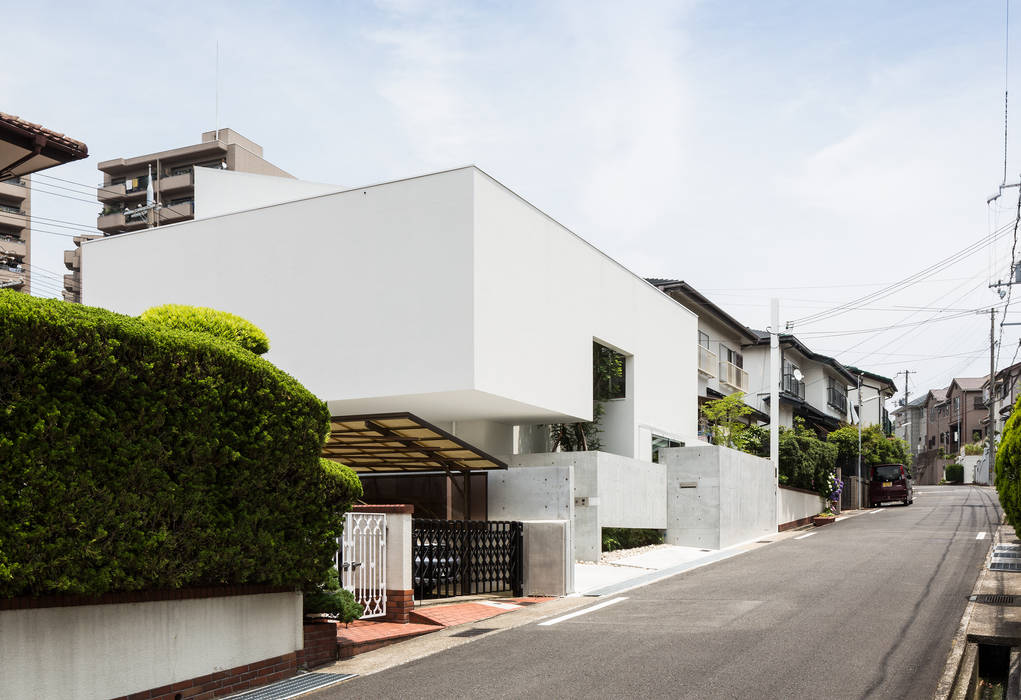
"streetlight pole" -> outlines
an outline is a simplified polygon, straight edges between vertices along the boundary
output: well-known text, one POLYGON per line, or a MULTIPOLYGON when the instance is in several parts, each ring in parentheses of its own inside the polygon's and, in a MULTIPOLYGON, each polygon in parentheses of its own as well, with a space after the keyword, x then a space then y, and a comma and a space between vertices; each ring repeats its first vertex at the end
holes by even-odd
POLYGON ((857 507, 859 510, 863 507, 861 470, 862 462, 861 456, 862 434, 862 375, 859 371, 857 385, 857 390, 858 408, 857 412, 858 432, 857 471, 857 507))

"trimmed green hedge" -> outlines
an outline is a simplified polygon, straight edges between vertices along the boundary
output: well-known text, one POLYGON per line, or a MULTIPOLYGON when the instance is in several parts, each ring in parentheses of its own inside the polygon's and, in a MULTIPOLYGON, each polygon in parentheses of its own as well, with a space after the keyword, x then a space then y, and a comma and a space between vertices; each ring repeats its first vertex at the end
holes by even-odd
POLYGON ((320 462, 320 449, 329 424, 326 406, 294 379, 266 361, 228 341, 195 333, 163 329, 145 321, 97 309, 0 291, 0 596, 106 592, 231 584, 309 585, 321 582, 333 560, 345 510, 362 492, 356 476, 343 466, 320 462))
POLYGON ((141 319, 162 328, 206 333, 233 342, 250 351, 261 355, 269 350, 269 340, 264 332, 248 320, 234 314, 205 307, 188 306, 173 304, 168 304, 148 309, 140 315, 141 319))
POLYGON ((947 482, 954 483, 963 482, 964 474, 964 470, 963 465, 956 463, 945 466, 945 478, 947 482))
POLYGON ((1021 538, 1021 397, 1020 397, 1006 423, 996 452, 995 465, 995 484, 1001 505, 1009 524, 1013 526, 1017 535, 1021 538))

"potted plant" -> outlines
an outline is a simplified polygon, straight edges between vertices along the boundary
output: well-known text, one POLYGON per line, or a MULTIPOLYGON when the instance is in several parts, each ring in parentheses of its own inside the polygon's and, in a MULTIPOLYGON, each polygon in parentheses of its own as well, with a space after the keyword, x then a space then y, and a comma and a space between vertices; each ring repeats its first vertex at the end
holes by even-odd
POLYGON ((842 480, 837 477, 832 471, 824 481, 819 493, 827 502, 826 508, 818 515, 813 517, 812 521, 814 526, 820 526, 834 522, 837 516, 838 505, 843 486, 842 480))
POLYGON ((835 522, 837 515, 828 505, 827 508, 817 515, 812 517, 812 522, 813 526, 821 526, 835 522))

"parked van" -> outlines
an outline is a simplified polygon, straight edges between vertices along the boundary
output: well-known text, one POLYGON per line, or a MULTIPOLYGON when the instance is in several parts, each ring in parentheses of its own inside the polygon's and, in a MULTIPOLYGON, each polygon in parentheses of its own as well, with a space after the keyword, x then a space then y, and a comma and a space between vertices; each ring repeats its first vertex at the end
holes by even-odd
POLYGON ((872 466, 870 470, 870 481, 868 494, 869 507, 875 507, 885 502, 894 501, 899 501, 906 505, 910 505, 913 501, 913 489, 911 475, 902 464, 884 464, 872 466))

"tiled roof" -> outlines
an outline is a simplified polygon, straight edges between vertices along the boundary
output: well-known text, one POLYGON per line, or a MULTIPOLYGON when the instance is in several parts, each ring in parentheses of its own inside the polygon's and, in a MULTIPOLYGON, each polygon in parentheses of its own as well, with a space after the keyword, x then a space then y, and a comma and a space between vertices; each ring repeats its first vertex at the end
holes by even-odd
POLYGON ((30 133, 40 135, 53 142, 61 145, 70 150, 81 152, 83 158, 89 152, 86 144, 71 138, 61 133, 53 131, 42 126, 28 121, 16 116, 0 112, 0 122, 4 123, 30 133))

